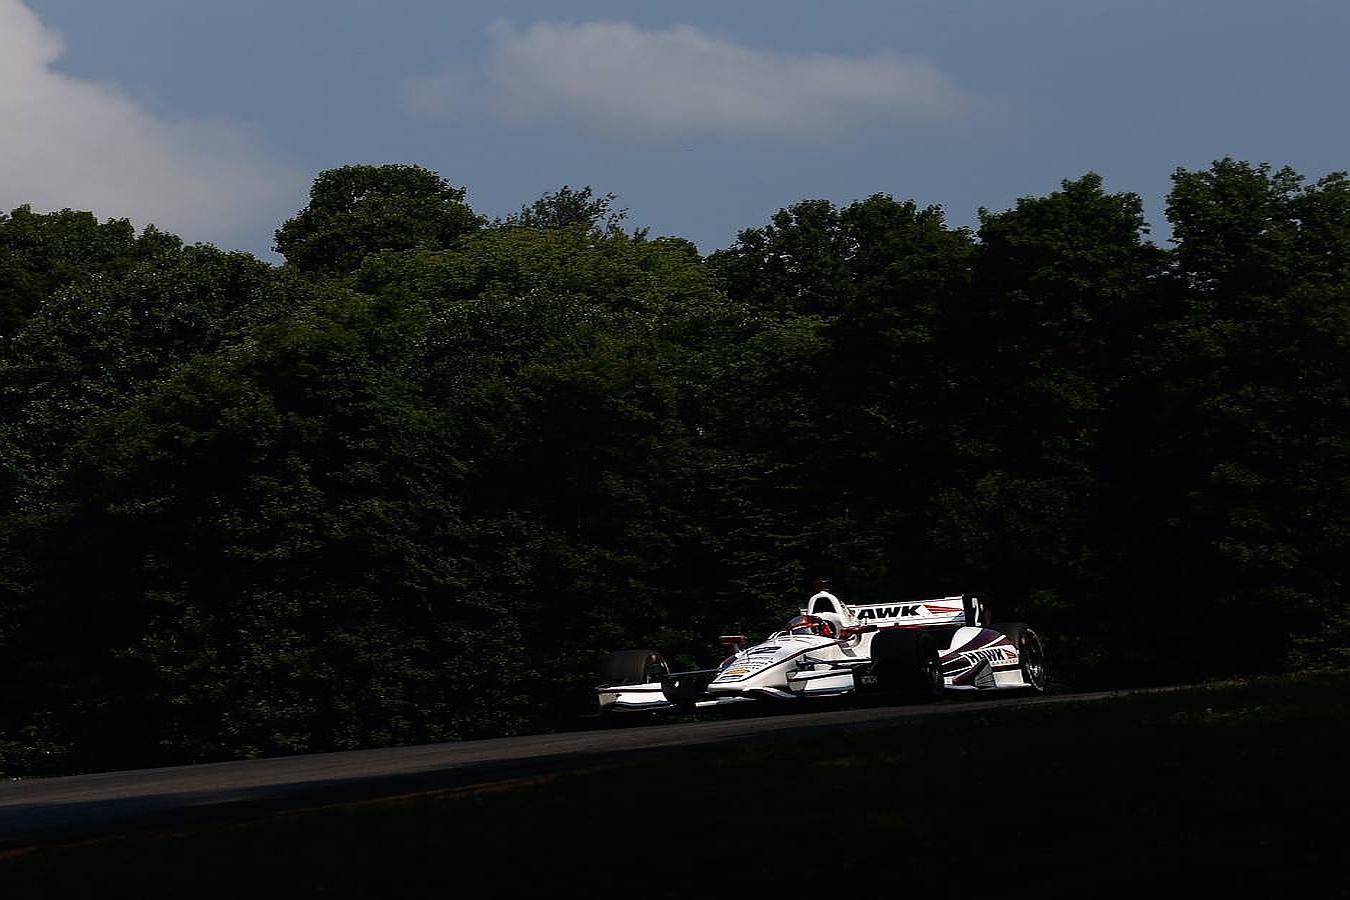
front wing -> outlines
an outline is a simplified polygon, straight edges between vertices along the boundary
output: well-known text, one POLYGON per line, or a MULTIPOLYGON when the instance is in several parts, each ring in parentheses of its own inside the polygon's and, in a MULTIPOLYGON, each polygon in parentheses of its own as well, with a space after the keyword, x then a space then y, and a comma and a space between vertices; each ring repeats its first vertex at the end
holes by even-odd
POLYGON ((863 659, 836 665, 821 664, 811 668, 792 671, 780 684, 755 686, 742 689, 720 686, 716 691, 709 691, 708 685, 719 670, 705 670, 673 674, 662 681, 628 685, 601 686, 596 689, 601 710, 625 712, 684 707, 704 708, 760 700, 788 700, 806 696, 835 696, 852 692, 859 687, 854 673, 871 665, 869 660, 863 659))

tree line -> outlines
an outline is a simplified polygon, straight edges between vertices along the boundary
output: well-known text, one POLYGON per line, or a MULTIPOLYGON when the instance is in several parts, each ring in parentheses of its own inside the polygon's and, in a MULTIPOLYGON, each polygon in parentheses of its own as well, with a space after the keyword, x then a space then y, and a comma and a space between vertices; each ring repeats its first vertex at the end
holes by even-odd
POLYGON ((586 694, 606 650, 655 645, 685 664, 708 662, 717 633, 767 630, 798 608, 811 576, 830 574, 842 596, 857 603, 982 591, 1001 617, 1032 620, 1047 637, 1062 680, 1076 686, 1133 684, 1337 665, 1350 662, 1350 465, 1350 180, 1225 159, 1203 170, 1177 170, 1167 204, 1169 247, 1151 242, 1138 195, 1108 192, 1095 173, 981 216, 975 229, 948 226, 942 209, 878 194, 848 205, 802 200, 705 257, 689 241, 631 228, 611 196, 565 187, 499 221, 472 210, 465 191, 420 166, 348 166, 319 174, 306 207, 275 232, 284 266, 77 211, 0 214, 0 773, 38 774, 499 735, 552 726, 586 694))

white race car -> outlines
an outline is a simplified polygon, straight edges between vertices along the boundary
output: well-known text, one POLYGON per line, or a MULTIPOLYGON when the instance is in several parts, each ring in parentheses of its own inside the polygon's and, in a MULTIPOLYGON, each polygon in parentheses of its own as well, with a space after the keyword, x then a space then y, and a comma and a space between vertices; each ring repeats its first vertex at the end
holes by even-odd
POLYGON ((717 668, 672 673, 659 652, 645 649, 612 652, 605 665, 604 681, 596 690, 601 712, 703 707, 754 700, 788 700, 874 690, 909 700, 932 700, 947 690, 1044 692, 1046 683, 1045 656, 1035 630, 1023 623, 986 624, 987 609, 977 596, 960 595, 921 602, 850 606, 825 589, 813 594, 800 614, 762 643, 751 645, 743 635, 723 636, 720 642, 735 649, 717 668))

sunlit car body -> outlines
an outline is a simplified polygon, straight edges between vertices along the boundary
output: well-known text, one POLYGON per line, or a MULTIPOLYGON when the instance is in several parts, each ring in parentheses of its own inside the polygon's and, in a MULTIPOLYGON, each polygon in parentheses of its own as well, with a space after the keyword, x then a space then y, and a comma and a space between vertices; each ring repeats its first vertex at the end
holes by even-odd
POLYGON ((641 711, 674 707, 695 708, 756 700, 793 700, 840 695, 858 691, 879 691, 914 700, 934 699, 944 691, 1044 691, 1045 683, 1044 655, 1038 635, 1024 623, 987 624, 984 604, 974 595, 962 595, 911 603, 848 605, 824 589, 813 595, 801 612, 807 618, 827 623, 821 634, 779 631, 753 646, 742 636, 723 637, 722 642, 736 649, 715 668, 673 673, 656 650, 632 650, 611 654, 604 683, 595 689, 601 711, 641 711))

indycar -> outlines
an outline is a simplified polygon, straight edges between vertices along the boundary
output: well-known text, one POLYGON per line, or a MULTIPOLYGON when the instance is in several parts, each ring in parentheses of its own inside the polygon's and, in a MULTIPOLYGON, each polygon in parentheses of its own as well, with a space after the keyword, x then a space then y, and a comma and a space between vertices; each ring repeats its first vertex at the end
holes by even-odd
POLYGON ((1046 685, 1045 657, 1039 635, 1028 625, 1017 622, 988 624, 988 608, 977 595, 960 595, 919 602, 847 605, 828 590, 818 590, 784 629, 753 645, 744 635, 724 635, 719 641, 733 650, 716 668, 672 672, 661 654, 649 648, 612 652, 606 660, 602 683, 595 689, 601 713, 700 708, 758 700, 789 701, 871 691, 910 701, 932 701, 948 691, 1005 691, 1044 692, 1046 685))

